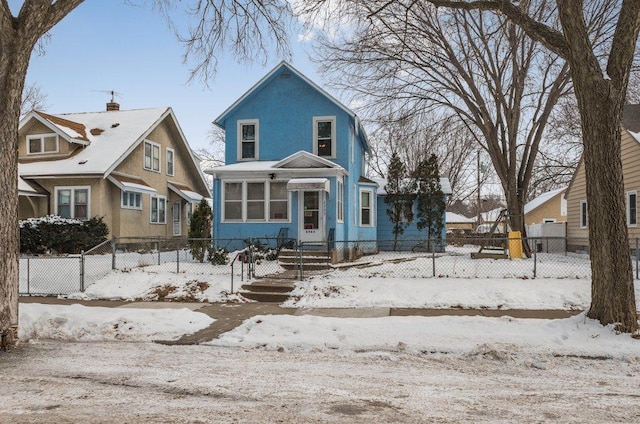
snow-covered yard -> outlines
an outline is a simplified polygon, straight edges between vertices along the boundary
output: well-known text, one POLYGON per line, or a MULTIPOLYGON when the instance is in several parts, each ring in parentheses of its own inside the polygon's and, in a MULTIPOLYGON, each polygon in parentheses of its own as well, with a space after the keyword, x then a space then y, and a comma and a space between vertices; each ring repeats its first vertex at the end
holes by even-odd
MULTIPOLYGON (((13 422, 108 421, 115 422, 446 422, 640 422, 640 341, 593 322, 582 314, 566 319, 553 320, 451 316, 437 317, 406 317, 336 318, 313 315, 264 315, 251 318, 235 329, 201 346, 162 346, 150 340, 172 340, 205 327, 215 320, 198 311, 199 302, 168 309, 114 308, 29 304, 20 304, 20 347, 0 356, 0 378, 6 383, 0 396, 0 415, 13 422)), ((508 260, 492 267, 497 277, 471 278, 403 278, 408 260, 340 270, 299 283, 287 306, 299 308, 394 308, 587 309, 590 295, 590 281, 561 275, 555 278, 504 278, 508 260)), ((169 272, 151 267, 111 272, 83 292, 68 296, 74 299, 177 300, 242 302, 242 296, 230 293, 229 281, 224 276, 191 272, 169 272)), ((635 293, 640 305, 640 289, 635 293)))

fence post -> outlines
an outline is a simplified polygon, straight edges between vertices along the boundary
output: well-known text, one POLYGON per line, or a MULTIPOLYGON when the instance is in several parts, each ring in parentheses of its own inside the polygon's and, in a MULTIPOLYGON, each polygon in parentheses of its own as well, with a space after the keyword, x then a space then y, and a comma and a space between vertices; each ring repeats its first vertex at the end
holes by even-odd
POLYGON ((180 261, 179 257, 180 247, 179 241, 178 244, 176 246, 176 256, 177 262, 176 260, 177 268, 176 273, 179 273, 180 271, 180 261))
POLYGON ((430 245, 431 245, 432 255, 432 276, 435 277, 436 275, 436 270, 435 251, 435 241, 433 240, 431 240, 430 245))
POLYGON ((112 253, 112 270, 115 270, 116 268, 116 237, 113 237, 111 241, 112 253))
POLYGON ((80 260, 80 291, 84 293, 85 287, 85 259, 84 250, 81 251, 80 260))
POLYGON ((302 242, 298 244, 299 252, 299 279, 302 280, 303 278, 303 253, 302 255, 303 248, 303 244, 302 242))
POLYGON ((533 277, 535 279, 537 275, 537 249, 534 249, 533 255, 534 259, 533 277))
POLYGON ((156 243, 156 249, 158 253, 158 265, 161 265, 161 246, 159 241, 157 242, 156 243))
POLYGON ((31 258, 27 257, 27 294, 31 295, 30 290, 30 259, 31 258))

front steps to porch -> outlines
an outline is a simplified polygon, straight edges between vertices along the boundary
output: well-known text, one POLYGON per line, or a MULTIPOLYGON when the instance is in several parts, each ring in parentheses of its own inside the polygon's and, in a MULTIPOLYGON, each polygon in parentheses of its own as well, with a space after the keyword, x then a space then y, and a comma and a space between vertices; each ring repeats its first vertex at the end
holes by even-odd
POLYGON ((266 278, 264 279, 255 281, 249 284, 245 284, 241 286, 243 292, 241 292, 242 296, 248 299, 260 302, 277 303, 281 303, 288 300, 291 292, 294 288, 295 284, 293 280, 289 280, 272 278, 266 278))
POLYGON ((309 250, 305 249, 300 252, 300 251, 289 249, 281 249, 278 256, 279 265, 286 270, 299 270, 300 263, 302 262, 302 267, 303 273, 309 271, 319 271, 331 269, 332 259, 328 251, 324 250, 309 250))

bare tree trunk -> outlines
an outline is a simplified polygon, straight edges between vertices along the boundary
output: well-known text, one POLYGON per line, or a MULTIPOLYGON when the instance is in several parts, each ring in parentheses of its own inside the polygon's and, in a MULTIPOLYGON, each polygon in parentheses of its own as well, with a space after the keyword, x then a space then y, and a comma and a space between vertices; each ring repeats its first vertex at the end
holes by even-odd
POLYGON ((608 84, 604 83, 599 85, 581 83, 575 84, 576 94, 580 102, 600 107, 582 107, 582 121, 587 194, 587 199, 598 199, 588 202, 588 224, 590 243, 590 258, 592 262, 592 303, 588 313, 590 318, 599 320, 603 324, 619 324, 622 331, 632 332, 638 328, 632 268, 627 233, 621 156, 620 113, 622 106, 619 99, 611 95, 608 84))
POLYGON ((30 49, 27 53, 21 52, 11 34, 0 34, 3 41, 0 50, 0 111, 0 158, 0 187, 4 193, 4 198, 0 205, 0 214, 3 218, 0 222, 0 334, 3 338, 4 347, 13 343, 14 332, 17 332, 18 318, 18 266, 19 238, 17 218, 18 214, 18 177, 17 168, 18 140, 17 131, 20 112, 20 101, 28 65, 30 49))

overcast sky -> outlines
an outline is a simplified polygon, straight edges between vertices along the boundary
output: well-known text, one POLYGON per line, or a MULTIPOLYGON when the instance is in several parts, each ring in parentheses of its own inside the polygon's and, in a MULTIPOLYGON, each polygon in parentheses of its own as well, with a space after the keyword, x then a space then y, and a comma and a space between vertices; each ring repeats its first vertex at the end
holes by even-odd
MULTIPOLYGON (((113 90, 120 94, 115 97, 122 109, 172 107, 189 142, 194 149, 208 145, 207 134, 213 120, 254 84, 283 59, 274 54, 264 66, 259 61, 250 65, 239 64, 229 55, 221 55, 218 75, 208 88, 198 80, 188 84, 190 66, 182 61, 184 49, 157 11, 152 10, 149 0, 146 6, 129 6, 122 0, 87 0, 76 9, 52 30, 43 55, 33 52, 26 83, 36 83, 47 96, 47 112, 55 114, 98 111, 103 110, 110 97, 107 91, 113 90)), ((322 78, 317 74, 307 55, 311 50, 311 45, 297 43, 298 34, 292 34, 293 66, 319 84, 324 86, 322 78)), ((23 1, 11 0, 12 8, 15 14, 23 1)), ((184 16, 181 11, 176 11, 176 19, 184 16)), ((186 15, 181 23, 186 24, 186 15)))

